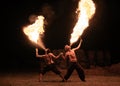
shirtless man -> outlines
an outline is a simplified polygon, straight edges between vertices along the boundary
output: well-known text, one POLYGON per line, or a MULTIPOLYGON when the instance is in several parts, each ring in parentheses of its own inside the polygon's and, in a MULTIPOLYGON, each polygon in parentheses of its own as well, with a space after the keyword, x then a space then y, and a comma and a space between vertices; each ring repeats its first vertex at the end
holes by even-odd
POLYGON ((72 48, 68 45, 65 45, 65 49, 64 47, 65 51, 65 56, 62 57, 66 60, 68 60, 68 62, 69 62, 67 71, 64 77, 65 80, 62 81, 67 81, 73 72, 75 70, 76 70, 78 74, 80 79, 83 81, 85 81, 85 76, 84 71, 80 64, 78 63, 77 58, 75 52, 75 50, 79 49, 80 45, 81 47, 82 40, 81 38, 79 45, 78 46, 78 47, 71 49, 72 48))
POLYGON ((42 77, 46 72, 51 71, 58 75, 62 78, 63 81, 64 79, 64 77, 62 75, 60 69, 59 71, 55 64, 53 58, 57 59, 58 58, 62 55, 60 54, 57 56, 56 56, 52 53, 51 53, 50 49, 46 49, 45 52, 45 54, 43 55, 39 55, 38 52, 38 48, 36 48, 36 57, 39 58, 44 58, 47 65, 46 64, 45 68, 40 69, 39 81, 42 81, 42 77))

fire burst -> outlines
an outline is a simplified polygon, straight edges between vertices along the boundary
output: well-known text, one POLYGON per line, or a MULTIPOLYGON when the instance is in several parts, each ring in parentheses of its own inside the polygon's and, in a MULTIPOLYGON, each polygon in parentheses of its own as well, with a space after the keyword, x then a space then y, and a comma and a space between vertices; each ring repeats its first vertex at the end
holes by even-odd
POLYGON ((28 26, 23 28, 23 32, 27 35, 30 40, 37 44, 40 48, 45 49, 45 47, 41 39, 43 34, 44 34, 44 17, 42 16, 38 16, 36 21, 32 24, 28 26))
POLYGON ((87 28, 89 25, 89 21, 93 16, 95 12, 95 5, 92 0, 81 0, 78 5, 78 8, 76 12, 78 13, 78 20, 75 26, 71 35, 70 44, 71 45, 78 40, 78 39, 82 34, 85 28, 87 28))

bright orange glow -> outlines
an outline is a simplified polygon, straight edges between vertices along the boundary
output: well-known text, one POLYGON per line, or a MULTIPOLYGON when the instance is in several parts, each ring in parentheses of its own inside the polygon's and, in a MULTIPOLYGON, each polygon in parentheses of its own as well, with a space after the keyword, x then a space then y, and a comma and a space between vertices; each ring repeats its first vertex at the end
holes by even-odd
POLYGON ((75 26, 71 35, 70 44, 71 45, 78 40, 78 39, 82 34, 85 28, 86 29, 89 25, 89 21, 93 16, 95 12, 95 5, 92 0, 80 0, 78 6, 78 8, 76 12, 78 12, 78 20, 75 26))
POLYGON ((35 22, 32 24, 28 26, 23 28, 23 32, 27 35, 30 40, 37 44, 37 45, 43 49, 45 49, 45 47, 41 39, 41 37, 44 33, 44 17, 42 16, 38 16, 35 22))

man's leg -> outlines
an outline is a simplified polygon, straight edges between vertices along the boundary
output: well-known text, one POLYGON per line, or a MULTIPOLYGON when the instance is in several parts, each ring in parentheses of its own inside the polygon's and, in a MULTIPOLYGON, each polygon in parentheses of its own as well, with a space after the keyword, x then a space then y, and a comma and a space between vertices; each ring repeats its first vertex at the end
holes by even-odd
POLYGON ((77 63, 76 66, 76 70, 79 76, 79 77, 82 81, 86 81, 85 78, 84 70, 83 70, 81 66, 77 63))
POLYGON ((67 82, 68 79, 71 75, 74 70, 75 69, 74 64, 71 64, 67 70, 67 72, 65 76, 64 77, 64 78, 67 82))
POLYGON ((65 81, 64 77, 62 76, 61 71, 57 68, 55 64, 52 64, 51 70, 56 74, 60 76, 62 79, 63 80, 65 81))
POLYGON ((42 68, 40 73, 39 76, 39 81, 40 83, 43 79, 43 75, 46 74, 47 71, 49 71, 49 67, 47 66, 43 68, 42 68))
POLYGON ((43 76, 41 72, 39 75, 39 82, 43 81, 42 80, 42 78, 43 76))

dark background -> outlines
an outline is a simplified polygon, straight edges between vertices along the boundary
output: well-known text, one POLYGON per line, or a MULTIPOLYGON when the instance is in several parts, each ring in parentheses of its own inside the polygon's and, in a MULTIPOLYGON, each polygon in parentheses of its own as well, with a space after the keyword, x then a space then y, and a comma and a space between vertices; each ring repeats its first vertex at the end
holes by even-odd
MULTIPOLYGON (((76 9, 77 4, 78 0, 15 0, 11 0, 9 1, 3 1, 1 7, 2 8, 1 13, 1 42, 1 53, 0 62, 2 69, 20 68, 25 67, 32 67, 35 62, 36 62, 35 55, 35 47, 36 47, 25 35, 22 30, 23 26, 28 24, 29 22, 29 16, 32 15, 43 15, 45 16, 47 21, 48 21, 48 25, 46 25, 45 30, 44 42, 46 47, 48 47, 53 50, 56 49, 63 49, 65 44, 69 44, 69 41, 70 35, 74 26, 76 22, 76 16, 74 12, 76 9), (48 7, 48 9, 46 10, 41 10, 45 8, 48 7), (54 14, 51 13, 53 12, 54 14)), ((81 46, 81 49, 88 50, 106 50, 110 51, 113 56, 112 57, 113 63, 118 63, 120 60, 119 56, 120 50, 119 51, 120 47, 119 28, 120 15, 119 17, 119 5, 118 0, 94 0, 94 2, 96 6, 96 12, 94 16, 90 21, 90 24, 88 28, 86 28, 86 29, 82 35, 83 42, 81 46)), ((43 52, 41 49, 39 50, 43 52)))

